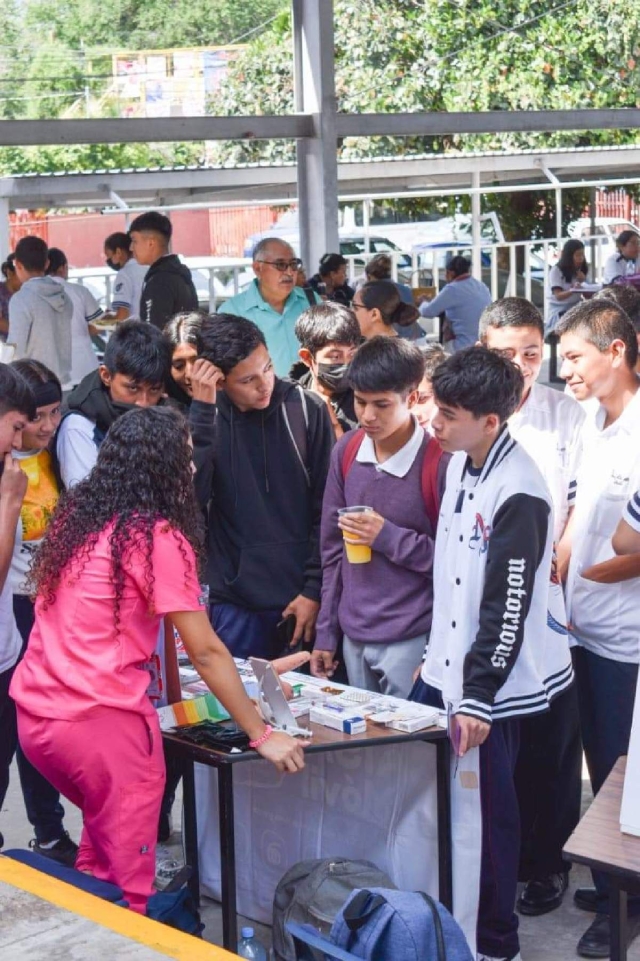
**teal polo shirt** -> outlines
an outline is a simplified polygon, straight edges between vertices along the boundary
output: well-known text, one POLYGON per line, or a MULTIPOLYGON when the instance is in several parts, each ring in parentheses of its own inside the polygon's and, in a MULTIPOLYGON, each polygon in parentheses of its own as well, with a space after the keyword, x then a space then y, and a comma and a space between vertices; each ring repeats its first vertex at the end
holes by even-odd
MULTIPOLYGON (((299 316, 310 306, 306 293, 300 287, 294 287, 286 301, 283 313, 278 313, 261 296, 256 279, 245 290, 226 301, 220 308, 221 312, 243 317, 254 322, 264 334, 276 375, 280 377, 287 376, 293 364, 299 360, 298 353, 300 345, 294 333, 294 325, 299 316)), ((317 303, 321 302, 320 298, 314 294, 317 303)))

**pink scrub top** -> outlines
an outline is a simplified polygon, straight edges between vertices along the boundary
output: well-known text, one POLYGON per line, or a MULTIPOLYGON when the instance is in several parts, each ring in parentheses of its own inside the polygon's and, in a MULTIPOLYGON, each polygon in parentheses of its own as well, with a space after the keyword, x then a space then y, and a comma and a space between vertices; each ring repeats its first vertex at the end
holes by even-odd
POLYGON ((78 562, 73 560, 63 575, 53 603, 46 607, 41 596, 36 601, 34 625, 25 657, 15 671, 10 692, 17 705, 32 715, 67 720, 79 719, 99 708, 115 708, 153 716, 154 708, 146 694, 150 677, 144 666, 155 650, 160 623, 166 613, 204 610, 193 549, 184 536, 160 520, 154 529, 152 555, 153 584, 147 585, 142 552, 137 548, 126 558, 124 590, 120 603, 118 632, 114 623, 115 595, 111 569, 110 524, 100 535, 78 576, 78 562))

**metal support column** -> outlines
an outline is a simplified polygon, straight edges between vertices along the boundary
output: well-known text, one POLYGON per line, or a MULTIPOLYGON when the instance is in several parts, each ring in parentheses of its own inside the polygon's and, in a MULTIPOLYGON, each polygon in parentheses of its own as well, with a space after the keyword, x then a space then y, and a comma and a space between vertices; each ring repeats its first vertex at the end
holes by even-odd
POLYGON ((0 198, 0 262, 4 262, 10 252, 10 230, 9 207, 9 202, 8 198, 0 198))
POLYGON ((589 280, 593 282, 598 275, 598 265, 597 263, 598 255, 603 248, 597 249, 596 232, 597 196, 595 186, 591 186, 589 192, 590 243, 590 273, 589 280))
POLYGON ((295 110, 300 113, 311 114, 314 128, 312 138, 297 140, 299 221, 301 256, 309 274, 316 272, 319 260, 325 252, 339 252, 338 221, 338 188, 335 85, 334 68, 334 17, 333 0, 293 0, 295 110))
POLYGON ((472 270, 473 276, 480 280, 482 276, 481 271, 481 251, 480 246, 482 237, 481 234, 481 212, 480 175, 479 171, 472 172, 472 185, 473 191, 471 195, 472 225, 472 241, 473 245, 472 256, 472 270))
POLYGON ((558 185, 555 189, 556 217, 556 237, 558 244, 558 250, 561 247, 563 234, 562 211, 562 188, 558 185))

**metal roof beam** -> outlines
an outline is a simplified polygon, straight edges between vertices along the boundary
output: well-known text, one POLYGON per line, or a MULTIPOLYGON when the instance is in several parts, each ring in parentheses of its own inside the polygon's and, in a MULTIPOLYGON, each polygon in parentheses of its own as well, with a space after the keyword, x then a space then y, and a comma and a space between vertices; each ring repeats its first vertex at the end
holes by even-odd
POLYGON ((396 136, 433 136, 463 134, 487 134, 509 132, 544 132, 564 130, 629 129, 640 128, 640 108, 620 108, 616 109, 589 109, 575 110, 521 111, 439 112, 392 114, 338 114, 336 120, 337 136, 342 137, 396 136))
POLYGON ((191 117, 108 119, 0 120, 0 146, 56 145, 65 144, 103 144, 149 142, 180 142, 216 140, 277 139, 309 138, 314 136, 314 121, 310 115, 285 115, 281 116, 233 117, 191 117))
MULTIPOLYGON (((317 136, 311 114, 295 114, 282 116, 232 117, 189 117, 112 119, 0 120, 0 146, 54 145, 65 144, 202 141, 207 140, 282 139, 307 139, 317 136)), ((634 108, 550 111, 524 111, 442 112, 398 114, 336 114, 336 132, 338 137, 397 136, 425 136, 513 132, 536 132, 566 130, 619 129, 640 128, 640 109, 634 108)))

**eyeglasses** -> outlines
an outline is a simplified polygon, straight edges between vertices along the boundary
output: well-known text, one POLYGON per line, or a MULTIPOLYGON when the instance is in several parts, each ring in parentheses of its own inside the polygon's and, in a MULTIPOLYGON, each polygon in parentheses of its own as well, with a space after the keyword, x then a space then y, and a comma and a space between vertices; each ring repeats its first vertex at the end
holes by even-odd
POLYGON ((351 309, 355 311, 359 309, 369 309, 363 304, 357 303, 353 300, 350 305, 351 309))
POLYGON ((294 258, 289 261, 279 260, 273 261, 261 260, 257 262, 268 264, 275 267, 276 270, 282 273, 286 272, 288 270, 296 271, 302 268, 303 264, 301 260, 297 258, 294 258))

